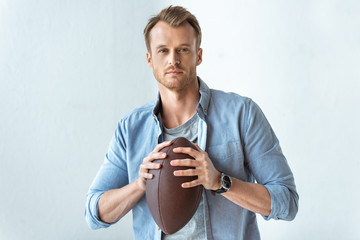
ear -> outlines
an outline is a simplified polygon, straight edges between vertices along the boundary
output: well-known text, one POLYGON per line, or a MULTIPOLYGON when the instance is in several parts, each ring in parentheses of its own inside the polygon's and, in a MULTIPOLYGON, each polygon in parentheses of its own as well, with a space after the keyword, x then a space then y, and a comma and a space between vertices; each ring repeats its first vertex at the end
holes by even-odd
POLYGON ((151 54, 148 50, 146 53, 147 65, 152 68, 153 66, 152 61, 151 54))
POLYGON ((197 61, 196 66, 199 66, 202 62, 202 48, 199 48, 197 56, 197 61))

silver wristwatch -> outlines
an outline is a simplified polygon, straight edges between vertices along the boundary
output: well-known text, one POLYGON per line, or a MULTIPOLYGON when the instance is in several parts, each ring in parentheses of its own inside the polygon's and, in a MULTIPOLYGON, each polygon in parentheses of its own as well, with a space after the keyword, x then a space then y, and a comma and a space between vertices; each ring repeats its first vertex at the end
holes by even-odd
POLYGON ((223 193, 229 191, 231 187, 232 183, 231 177, 225 174, 226 173, 221 173, 220 184, 220 188, 216 190, 213 191, 216 193, 223 193))

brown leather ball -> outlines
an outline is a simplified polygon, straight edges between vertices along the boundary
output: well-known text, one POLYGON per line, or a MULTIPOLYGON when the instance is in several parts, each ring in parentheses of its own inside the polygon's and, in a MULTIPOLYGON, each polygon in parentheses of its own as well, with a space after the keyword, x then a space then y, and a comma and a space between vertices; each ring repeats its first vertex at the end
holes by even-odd
POLYGON ((185 226, 192 217, 196 211, 200 202, 203 188, 202 185, 190 188, 182 188, 181 184, 185 182, 189 182, 198 178, 195 176, 174 176, 173 173, 176 170, 180 170, 189 169, 189 167, 175 167, 170 165, 170 160, 180 159, 193 158, 187 154, 178 153, 174 153, 173 149, 177 147, 190 147, 195 149, 193 145, 186 138, 180 137, 173 140, 171 145, 162 149, 161 152, 167 153, 167 157, 164 159, 154 160, 154 162, 159 163, 163 166, 160 169, 148 171, 154 175, 153 179, 148 179, 146 183, 146 200, 151 213, 154 219, 157 224, 165 234, 173 234, 185 226))

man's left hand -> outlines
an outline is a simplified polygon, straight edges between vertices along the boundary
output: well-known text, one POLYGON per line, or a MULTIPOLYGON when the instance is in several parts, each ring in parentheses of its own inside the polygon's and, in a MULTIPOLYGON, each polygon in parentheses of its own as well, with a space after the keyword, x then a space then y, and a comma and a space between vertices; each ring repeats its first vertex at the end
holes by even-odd
POLYGON ((198 178, 190 182, 186 182, 182 184, 182 188, 188 188, 200 185, 203 185, 205 189, 212 190, 217 190, 220 186, 220 180, 221 172, 217 171, 207 153, 201 149, 198 145, 193 143, 193 144, 196 149, 195 151, 193 148, 187 147, 182 147, 174 148, 174 153, 181 153, 188 154, 195 159, 183 159, 173 160, 169 163, 173 166, 180 166, 193 167, 196 169, 191 169, 173 171, 175 176, 197 176, 198 178))

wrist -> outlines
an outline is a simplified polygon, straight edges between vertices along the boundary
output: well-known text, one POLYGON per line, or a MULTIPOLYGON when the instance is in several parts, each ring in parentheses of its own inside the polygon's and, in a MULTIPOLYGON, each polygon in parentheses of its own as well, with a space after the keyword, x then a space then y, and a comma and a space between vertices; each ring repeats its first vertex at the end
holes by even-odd
POLYGON ((135 180, 136 185, 138 190, 145 192, 146 190, 146 179, 144 182, 143 180, 140 176, 139 178, 135 180))
POLYGON ((219 182, 220 187, 215 190, 211 190, 213 191, 213 194, 218 193, 220 194, 225 192, 229 191, 232 185, 232 180, 230 176, 222 172, 221 171, 220 180, 220 184, 219 182))
POLYGON ((215 180, 211 189, 210 190, 214 191, 218 190, 221 186, 221 172, 217 171, 216 175, 215 180))

